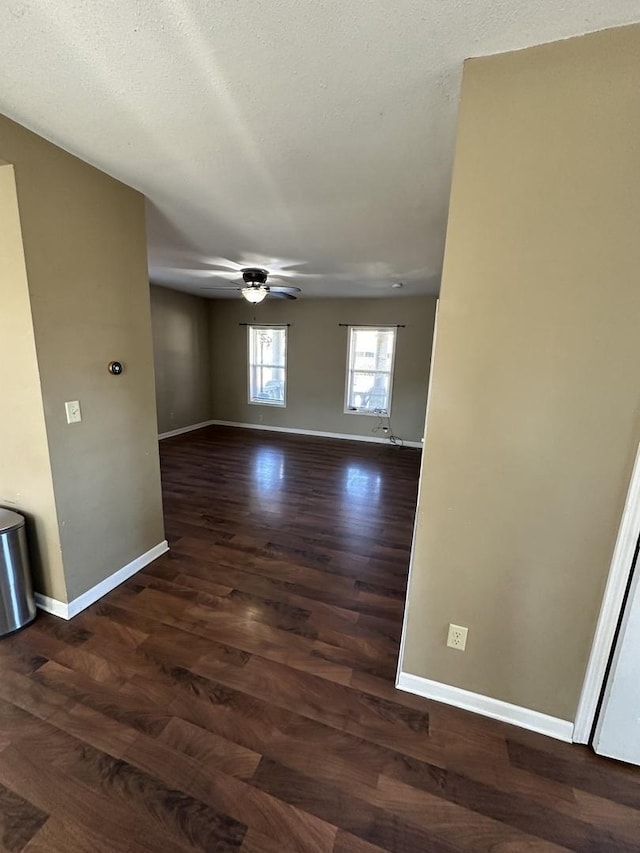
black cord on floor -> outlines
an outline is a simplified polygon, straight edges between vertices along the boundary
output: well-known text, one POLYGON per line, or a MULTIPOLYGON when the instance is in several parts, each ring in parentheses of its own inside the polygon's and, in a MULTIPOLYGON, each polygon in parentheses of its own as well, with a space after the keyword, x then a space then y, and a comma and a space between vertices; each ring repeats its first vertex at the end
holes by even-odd
POLYGON ((372 432, 375 433, 382 432, 388 439, 390 443, 394 446, 402 447, 404 443, 402 438, 394 434, 392 428, 390 416, 383 410, 377 408, 374 412, 378 418, 376 425, 372 428, 372 432))

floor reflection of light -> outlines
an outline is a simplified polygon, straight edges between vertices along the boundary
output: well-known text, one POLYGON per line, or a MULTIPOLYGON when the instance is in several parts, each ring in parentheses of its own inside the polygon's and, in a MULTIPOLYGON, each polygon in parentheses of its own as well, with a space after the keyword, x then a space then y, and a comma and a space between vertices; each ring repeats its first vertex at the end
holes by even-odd
POLYGON ((254 483, 257 488, 257 497, 259 501, 259 509, 271 512, 281 512, 281 495, 285 479, 285 460, 283 451, 276 448, 264 447, 258 449, 253 458, 253 468, 252 472, 254 483))
POLYGON ((369 505, 379 503, 381 491, 381 474, 360 465, 352 464, 347 467, 344 476, 344 490, 347 505, 360 509, 369 505))

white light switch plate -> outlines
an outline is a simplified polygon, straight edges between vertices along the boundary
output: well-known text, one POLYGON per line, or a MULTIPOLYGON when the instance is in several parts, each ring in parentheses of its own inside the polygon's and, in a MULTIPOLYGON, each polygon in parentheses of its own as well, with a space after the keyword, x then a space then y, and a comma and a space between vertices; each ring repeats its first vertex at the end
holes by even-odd
POLYGON ((80 422, 82 419, 80 405, 79 401, 69 401, 65 403, 65 407, 67 422, 68 424, 80 422))

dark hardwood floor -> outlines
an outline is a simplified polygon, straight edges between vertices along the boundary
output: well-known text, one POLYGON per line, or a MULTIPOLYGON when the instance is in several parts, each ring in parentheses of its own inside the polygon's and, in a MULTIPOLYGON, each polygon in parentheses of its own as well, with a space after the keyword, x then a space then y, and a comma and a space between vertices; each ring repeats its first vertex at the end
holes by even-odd
POLYGON ((252 853, 416 851, 640 851, 640 772, 572 746, 394 690, 393 683, 398 650, 419 464, 416 450, 217 428, 211 428, 161 442, 166 521, 172 551, 70 622, 42 614, 31 627, 0 642, 0 844, 3 851, 80 853, 202 850, 252 853))

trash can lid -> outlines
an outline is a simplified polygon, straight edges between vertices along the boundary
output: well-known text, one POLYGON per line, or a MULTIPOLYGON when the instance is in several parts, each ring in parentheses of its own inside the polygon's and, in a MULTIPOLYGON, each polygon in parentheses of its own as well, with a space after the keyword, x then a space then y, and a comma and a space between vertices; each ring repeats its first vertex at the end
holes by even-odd
POLYGON ((8 532, 24 525, 25 521, 21 515, 10 510, 0 508, 0 534, 8 532))

